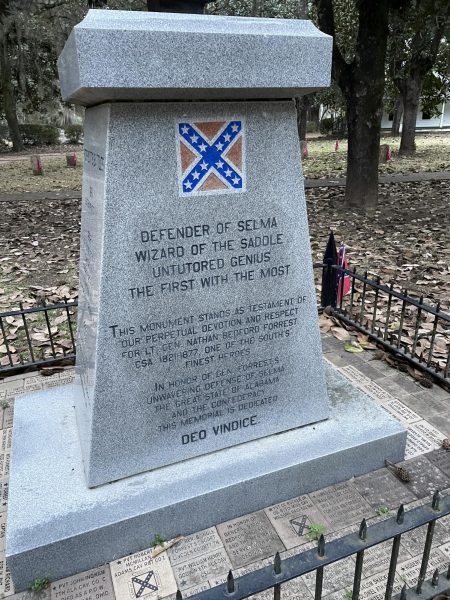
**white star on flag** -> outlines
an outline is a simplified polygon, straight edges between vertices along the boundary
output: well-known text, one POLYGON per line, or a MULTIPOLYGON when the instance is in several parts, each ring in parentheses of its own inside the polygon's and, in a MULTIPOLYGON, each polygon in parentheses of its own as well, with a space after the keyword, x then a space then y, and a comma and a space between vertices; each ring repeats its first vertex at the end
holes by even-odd
POLYGON ((194 180, 198 180, 200 176, 200 175, 196 170, 192 175, 192 176, 194 180))
POLYGON ((224 164, 223 161, 219 160, 221 161, 216 162, 215 164, 218 169, 221 169, 222 168, 224 164))
POLYGON ((201 152, 205 152, 207 148, 207 146, 203 143, 199 145, 199 148, 201 152))
POLYGON ((221 151, 223 148, 223 144, 219 142, 220 143, 218 143, 215 145, 218 151, 221 151))
POLYGON ((200 165, 200 168, 201 166, 202 170, 206 170, 208 167, 208 162, 207 164, 204 160, 200 165))
POLYGON ((226 177, 230 177, 232 175, 232 171, 228 168, 225 172, 226 177))
POLYGON ((183 134, 187 134, 189 131, 189 127, 185 126, 182 127, 182 132, 183 134))
POLYGON ((240 179, 239 178, 235 176, 233 179, 233 182, 237 185, 240 181, 240 179))
POLYGON ((194 144, 195 143, 198 141, 198 136, 194 134, 194 136, 193 134, 190 138, 194 144))
POLYGON ((186 189, 191 189, 192 187, 192 183, 190 181, 186 181, 184 185, 185 185, 186 189))
POLYGON ((224 141, 226 142, 228 142, 232 139, 231 138, 230 134, 227 134, 222 137, 224 137, 224 141))
POLYGON ((231 127, 233 133, 237 132, 239 129, 238 125, 237 124, 233 124, 231 127))

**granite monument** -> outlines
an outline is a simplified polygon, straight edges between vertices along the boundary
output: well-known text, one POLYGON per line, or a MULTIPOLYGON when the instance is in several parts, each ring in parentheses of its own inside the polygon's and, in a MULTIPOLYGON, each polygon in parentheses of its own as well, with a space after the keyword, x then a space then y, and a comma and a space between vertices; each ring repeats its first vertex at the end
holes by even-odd
POLYGON ((403 458, 406 431, 331 368, 325 368, 321 351, 295 108, 292 98, 329 85, 332 43, 309 22, 94 10, 73 30, 58 61, 63 99, 86 105, 77 364, 77 384, 19 399, 16 404, 7 546, 8 563, 18 590, 43 573, 52 578, 63 577, 148 546, 152 530, 168 537, 195 531, 382 466, 386 457, 393 462, 403 458))

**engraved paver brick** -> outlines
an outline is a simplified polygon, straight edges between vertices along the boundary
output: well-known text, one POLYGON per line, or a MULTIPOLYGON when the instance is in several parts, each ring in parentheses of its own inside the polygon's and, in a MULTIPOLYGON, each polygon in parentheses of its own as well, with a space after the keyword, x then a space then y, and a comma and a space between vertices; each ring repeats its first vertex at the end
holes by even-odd
POLYGON ((199 593, 207 590, 211 587, 208 581, 202 584, 203 585, 194 586, 190 588, 183 590, 183 599, 189 598, 189 597, 199 593))
POLYGON ((179 588, 182 592, 186 588, 200 585, 206 581, 217 578, 225 580, 228 573, 232 565, 223 547, 216 550, 174 565, 173 570, 179 588))
POLYGON ((314 523, 323 524, 325 532, 329 525, 325 518, 315 506, 309 496, 304 495, 267 508, 265 512, 282 541, 287 548, 292 548, 308 542, 308 526, 314 523))
MULTIPOLYGON (((422 561, 422 554, 406 561, 399 563, 396 570, 400 578, 404 580, 408 587, 416 585, 422 561)), ((441 569, 448 566, 448 556, 445 556, 441 549, 433 548, 431 551, 426 576, 427 579, 431 577, 433 573, 437 568, 441 569)))
POLYGON ((331 526, 336 530, 355 523, 359 523, 363 518, 367 518, 375 514, 375 511, 352 484, 348 482, 344 482, 318 491, 309 495, 313 502, 319 509, 331 526))
MULTIPOLYGON (((437 443, 435 434, 434 437, 423 425, 424 421, 419 421, 408 426, 407 443, 405 453, 405 458, 408 459, 416 457, 429 452, 439 447, 441 443, 437 443)), ((441 435, 441 439, 446 436, 441 435)))
POLYGON ((6 596, 11 595, 14 591, 14 586, 12 580, 11 575, 7 566, 4 553, 2 551, 0 554, 0 597, 2 593, 6 596))
MULTIPOLYGON (((360 591, 360 600, 385 600, 385 596, 387 576, 387 572, 379 573, 362 581, 360 591)), ((324 600, 344 600, 348 597, 347 592, 350 593, 353 585, 349 585, 344 589, 324 597, 324 600)), ((396 575, 394 582, 393 594, 398 594, 403 586, 403 581, 396 575)))
POLYGON ((112 583, 109 565, 106 565, 51 583, 51 596, 52 600, 74 600, 78 598, 85 600, 96 600, 101 599, 114 600, 115 596, 112 583))
POLYGON ((450 476, 450 452, 442 448, 440 448, 426 454, 426 458, 436 467, 442 471, 445 475, 450 476))
POLYGON ((383 468, 360 477, 355 478, 354 485, 359 492, 364 498, 375 510, 383 505, 389 508, 397 508, 402 504, 414 501, 416 498, 415 494, 410 490, 393 475, 387 469, 383 468))
POLYGON ((281 551, 285 549, 284 545, 263 510, 223 523, 217 526, 219 534, 223 542, 228 555, 234 568, 240 567, 266 557, 273 556, 277 551, 281 551))
MULTIPOLYGON (((284 600, 312 600, 313 596, 310 592, 301 578, 299 578, 286 583, 281 586, 281 598, 284 600)), ((257 600, 273 600, 274 596, 274 591, 273 589, 251 596, 250 599, 257 600)))
MULTIPOLYGON (((402 535, 401 540, 401 546, 402 550, 406 550, 412 557, 423 554, 428 525, 424 525, 424 526, 417 528, 402 535)), ((449 522, 443 523, 439 519, 435 526, 432 544, 434 546, 439 546, 450 540, 450 535, 449 522)))
POLYGON ((14 397, 7 399, 8 405, 0 410, 0 418, 3 417, 2 424, 2 428, 8 428, 13 426, 14 403, 14 397))
POLYGON ((425 457, 421 456, 403 462, 398 464, 409 471, 411 477, 411 481, 404 484, 419 498, 431 497, 437 489, 441 490, 450 486, 450 477, 446 475, 436 467, 429 462, 425 457))
POLYGON ((148 600, 153 600, 165 598, 176 593, 177 585, 167 554, 163 553, 153 559, 151 556, 151 548, 120 559, 110 564, 111 574, 116 600, 134 600, 138 597, 144 597, 148 600))
POLYGON ((203 555, 213 552, 219 549, 224 549, 223 544, 219 536, 215 527, 211 527, 211 528, 201 531, 187 537, 168 550, 168 554, 171 564, 175 565, 197 557, 203 555))
POLYGON ((3 479, 5 480, 0 480, 0 512, 3 512, 7 510, 8 497, 9 489, 9 480, 7 479, 3 479))
POLYGON ((388 401, 383 404, 383 408, 393 416, 397 419, 402 422, 406 425, 420 421, 422 417, 398 399, 393 399, 388 401))
MULTIPOLYGON (((345 588, 350 585, 354 578, 355 562, 352 556, 335 563, 333 563, 324 567, 323 590, 323 596, 324 596, 345 588)), ((310 592, 314 595, 316 575, 314 571, 304 576, 304 580, 310 592)))

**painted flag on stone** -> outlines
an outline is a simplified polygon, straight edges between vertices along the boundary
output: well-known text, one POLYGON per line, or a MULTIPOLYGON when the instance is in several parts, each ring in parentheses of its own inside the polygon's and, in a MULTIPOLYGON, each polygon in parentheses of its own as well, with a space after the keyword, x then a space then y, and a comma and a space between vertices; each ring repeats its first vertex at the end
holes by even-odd
POLYGON ((181 122, 177 124, 177 137, 179 174, 179 191, 182 196, 191 196, 205 194, 236 193, 245 191, 244 154, 244 123, 242 119, 227 121, 181 122))
MULTIPOLYGON (((338 271, 337 282, 337 303, 340 304, 341 299, 350 292, 351 286, 351 277, 348 275, 338 271)), ((342 242, 339 249, 338 256, 338 266, 339 266, 345 269, 349 268, 347 256, 344 242, 342 242)))

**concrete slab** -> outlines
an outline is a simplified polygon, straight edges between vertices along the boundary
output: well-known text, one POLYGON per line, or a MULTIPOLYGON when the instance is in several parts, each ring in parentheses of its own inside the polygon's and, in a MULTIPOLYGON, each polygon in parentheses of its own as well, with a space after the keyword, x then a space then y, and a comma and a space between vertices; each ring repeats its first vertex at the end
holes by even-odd
POLYGON ((157 532, 167 539, 181 533, 186 535, 256 510, 382 467, 386 458, 395 463, 403 459, 406 431, 401 425, 354 387, 334 369, 327 368, 328 389, 332 405, 331 418, 323 422, 253 441, 92 489, 86 488, 73 406, 74 394, 79 392, 74 385, 21 397, 16 400, 6 546, 7 559, 17 591, 25 589, 31 580, 44 574, 54 581, 145 548, 157 532))

